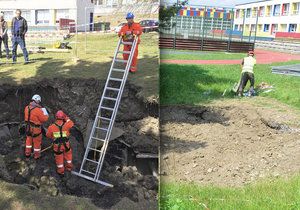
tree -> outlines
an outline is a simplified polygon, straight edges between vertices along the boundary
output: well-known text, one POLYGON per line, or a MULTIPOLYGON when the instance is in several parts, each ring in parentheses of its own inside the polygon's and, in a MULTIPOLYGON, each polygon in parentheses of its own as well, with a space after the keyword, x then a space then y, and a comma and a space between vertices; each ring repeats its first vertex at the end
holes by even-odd
POLYGON ((187 4, 188 4, 188 0, 184 0, 182 1, 178 1, 178 2, 173 4, 172 6, 168 7, 164 5, 160 6, 159 15, 160 28, 161 27, 169 27, 171 23, 170 21, 172 17, 174 17, 179 12, 181 8, 187 4))

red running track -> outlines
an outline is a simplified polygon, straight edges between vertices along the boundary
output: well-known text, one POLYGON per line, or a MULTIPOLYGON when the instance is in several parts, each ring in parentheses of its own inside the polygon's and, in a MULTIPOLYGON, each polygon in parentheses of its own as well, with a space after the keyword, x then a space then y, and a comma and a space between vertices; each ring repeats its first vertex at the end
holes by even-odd
MULTIPOLYGON (((257 61, 258 64, 269 64, 277 62, 285 62, 293 60, 299 60, 300 62, 300 55, 295 55, 286 53, 270 51, 258 49, 256 50, 255 51, 255 57, 257 61)), ((161 60, 161 63, 176 64, 214 64, 218 65, 231 64, 241 64, 241 60, 161 60)))

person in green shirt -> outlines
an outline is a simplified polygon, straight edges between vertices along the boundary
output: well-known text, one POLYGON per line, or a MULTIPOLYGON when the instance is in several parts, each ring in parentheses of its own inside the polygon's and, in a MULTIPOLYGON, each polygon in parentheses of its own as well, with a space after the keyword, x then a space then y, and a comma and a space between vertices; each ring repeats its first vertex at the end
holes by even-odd
POLYGON ((242 65, 242 73, 240 85, 238 91, 238 95, 240 98, 243 94, 244 89, 247 84, 248 81, 250 81, 250 90, 249 92, 251 97, 254 93, 254 85, 255 81, 254 74, 254 67, 256 63, 256 59, 254 57, 254 53, 253 51, 249 51, 248 54, 248 56, 244 58, 241 65, 242 65))

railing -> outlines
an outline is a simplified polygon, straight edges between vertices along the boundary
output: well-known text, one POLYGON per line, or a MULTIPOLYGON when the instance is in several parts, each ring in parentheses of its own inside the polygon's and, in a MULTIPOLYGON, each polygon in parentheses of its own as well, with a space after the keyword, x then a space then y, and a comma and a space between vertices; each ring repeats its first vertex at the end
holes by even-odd
POLYGON ((299 14, 299 10, 293 10, 292 13, 292 15, 298 15, 299 14))

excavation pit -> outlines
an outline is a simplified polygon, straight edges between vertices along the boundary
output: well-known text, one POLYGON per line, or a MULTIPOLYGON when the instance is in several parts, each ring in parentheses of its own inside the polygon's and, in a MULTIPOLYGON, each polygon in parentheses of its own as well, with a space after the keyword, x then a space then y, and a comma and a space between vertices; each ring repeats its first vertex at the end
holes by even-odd
MULTIPOLYGON (((96 113, 105 82, 92 79, 81 80, 77 79, 55 79, 39 82, 34 85, 12 86, 7 85, 0 87, 0 107, 3 111, 0 115, 0 142, 2 146, 0 150, 0 178, 5 181, 27 186, 30 190, 35 190, 47 195, 53 196, 70 195, 88 198, 97 206, 101 208, 113 208, 121 203, 129 200, 137 205, 148 206, 152 209, 157 208, 158 180, 157 176, 158 160, 158 103, 145 103, 143 99, 138 98, 139 89, 131 84, 126 84, 114 127, 123 132, 110 142, 104 164, 101 179, 114 185, 114 188, 108 188, 68 173, 62 178, 57 175, 53 152, 51 149, 44 152, 41 159, 26 161, 24 157, 24 146, 25 138, 19 136, 19 125, 23 120, 24 108, 29 102, 32 95, 37 94, 42 95, 42 103, 50 112, 50 118, 45 127, 54 121, 54 115, 56 111, 62 109, 75 123, 79 130, 75 135, 70 138, 73 151, 74 171, 79 170, 85 149, 84 142, 89 131, 89 122, 93 121, 96 113)), ((42 149, 51 145, 51 141, 43 137, 42 149)))

